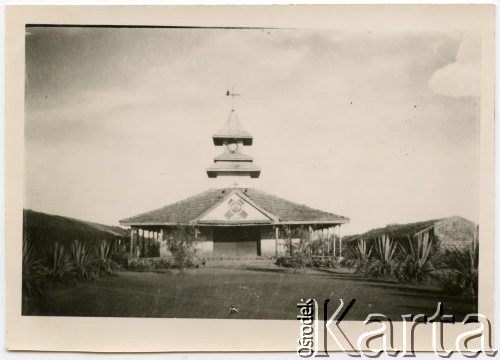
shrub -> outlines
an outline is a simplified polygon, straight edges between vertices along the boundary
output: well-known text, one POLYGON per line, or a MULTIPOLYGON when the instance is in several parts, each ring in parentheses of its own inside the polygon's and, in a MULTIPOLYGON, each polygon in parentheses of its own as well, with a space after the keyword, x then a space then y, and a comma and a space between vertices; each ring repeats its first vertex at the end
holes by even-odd
MULTIPOLYGON (((276 260, 276 265, 284 267, 289 268, 295 273, 299 272, 299 271, 307 266, 313 266, 311 253, 309 245, 306 240, 301 239, 298 244, 294 244, 290 242, 285 245, 286 249, 286 253, 290 255, 283 256, 279 256, 276 260)), ((321 256, 317 257, 321 259, 321 256)))
POLYGON ((298 256, 295 252, 293 256, 281 256, 276 259, 276 264, 279 266, 289 268, 293 270, 293 272, 299 272, 300 270, 306 266, 306 261, 303 257, 298 256))
POLYGON ((41 261, 36 256, 36 251, 32 241, 25 240, 23 243, 22 272, 22 293, 26 296, 33 296, 42 295, 44 288, 44 279, 46 272, 45 268, 41 265, 41 261))
POLYGON ((101 241, 97 249, 97 264, 99 271, 99 275, 107 275, 112 274, 116 272, 118 268, 117 264, 111 259, 113 254, 111 244, 109 241, 105 240, 106 241, 101 241))
POLYGON ((289 267, 290 261, 289 262, 290 257, 288 256, 278 256, 276 259, 276 265, 283 267, 289 267))
POLYGON ((128 264, 130 256, 130 253, 125 250, 121 249, 118 251, 114 252, 111 256, 111 260, 113 260, 118 266, 122 268, 126 268, 128 264))
POLYGON ((58 242, 54 242, 48 249, 46 253, 46 262, 45 264, 46 274, 51 280, 58 281, 67 280, 69 275, 71 274, 72 268, 71 262, 67 253, 63 245, 58 242))
POLYGON ((476 241, 474 241, 464 250, 460 250, 456 248, 447 252, 446 256, 444 257, 446 265, 449 269, 441 274, 440 279, 444 289, 453 290, 467 296, 476 299, 477 297, 478 285, 478 271, 479 249, 476 241))
POLYGON ((289 265, 288 267, 292 269, 293 272, 298 272, 305 267, 311 263, 311 259, 310 250, 306 241, 302 237, 298 244, 291 243, 287 245, 287 250, 290 254, 289 265))
POLYGON ((441 269, 437 276, 440 283, 444 292, 449 295, 462 295, 464 291, 458 279, 457 275, 454 271, 447 269, 441 269))
POLYGON ((151 258, 130 258, 128 264, 127 269, 131 271, 151 271, 154 269, 153 268, 150 262, 144 260, 148 260, 151 258))
POLYGON ((365 239, 359 239, 356 244, 356 247, 354 248, 352 253, 354 258, 346 262, 349 268, 354 268, 355 272, 363 274, 366 274, 368 267, 372 250, 371 247, 369 250, 365 239))
POLYGON ((308 228, 304 227, 297 228, 285 227, 285 231, 288 241, 285 246, 286 251, 288 259, 283 261, 284 265, 283 266, 291 268, 293 272, 298 272, 306 266, 310 265, 311 259, 311 246, 313 246, 311 241, 310 232, 308 228), (295 237, 300 239, 298 243, 294 244, 291 239, 295 237))
POLYGON ((343 260, 343 265, 348 268, 347 269, 351 270, 355 270, 356 268, 356 260, 353 258, 347 258, 343 260))
POLYGON ((168 258, 163 258, 133 258, 129 260, 128 265, 128 269, 134 271, 151 271, 163 269, 167 269, 172 268, 172 260, 168 258))
POLYGON ((292 256, 281 256, 276 259, 276 265, 292 269, 294 272, 298 272, 305 267, 323 268, 330 269, 334 269, 338 267, 338 263, 333 257, 313 256, 301 256, 301 253, 295 251, 292 256))
POLYGON ((396 265, 395 253, 397 248, 396 243, 393 243, 389 237, 385 235, 381 235, 383 236, 377 240, 374 247, 375 250, 372 259, 369 260, 366 266, 366 275, 373 277, 383 277, 390 278, 394 276, 394 269, 396 265))
POLYGON ((195 231, 192 227, 180 226, 175 229, 173 234, 167 243, 168 243, 168 247, 179 270, 180 275, 184 273, 184 269, 191 264, 194 264, 195 247, 196 239, 195 241, 194 231, 195 231))
POLYGON ((159 257, 161 258, 154 258, 153 264, 153 268, 156 270, 164 269, 168 269, 172 268, 172 260, 168 258, 163 258, 159 257))
POLYGON ((284 229, 289 240, 285 245, 287 256, 281 256, 276 259, 276 265, 289 268, 294 272, 298 272, 305 267, 327 268, 332 269, 338 267, 338 263, 332 256, 316 256, 311 253, 329 253, 327 239, 323 239, 312 241, 310 229, 306 227, 302 227, 294 229, 287 227, 284 229), (294 244, 291 240, 294 237, 298 237, 300 240, 298 244, 294 244))
MULTIPOLYGON (((309 245, 312 254, 320 256, 332 256, 334 252, 334 247, 335 243, 334 239, 339 239, 335 236, 325 236, 321 234, 316 240, 310 242, 309 245)), ((337 248, 338 250, 338 245, 337 248)))
POLYGON ((338 263, 333 257, 313 256, 312 255, 310 263, 307 265, 312 267, 319 268, 334 269, 338 267, 338 263))
POLYGON ((81 280, 94 280, 99 274, 99 267, 96 261, 92 257, 92 253, 88 249, 86 243, 75 240, 71 246, 71 257, 73 262, 73 266, 76 277, 81 280))
POLYGON ((437 249, 433 252, 433 239, 427 231, 424 235, 420 234, 416 239, 416 244, 411 237, 408 237, 408 247, 400 246, 402 257, 401 261, 399 262, 395 271, 395 276, 398 281, 403 282, 411 281, 418 283, 430 282, 436 269, 434 264, 439 257, 439 252, 437 249))

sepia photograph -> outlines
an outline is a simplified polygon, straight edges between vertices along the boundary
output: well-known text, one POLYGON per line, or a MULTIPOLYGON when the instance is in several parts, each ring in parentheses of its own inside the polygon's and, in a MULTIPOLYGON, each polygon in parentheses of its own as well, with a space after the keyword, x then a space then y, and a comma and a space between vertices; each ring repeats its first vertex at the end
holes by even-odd
POLYGON ((481 32, 444 25, 429 29, 417 26, 403 28, 298 26, 271 25, 174 23, 160 24, 68 21, 48 23, 43 21, 24 24, 24 93, 22 131, 22 237, 16 239, 22 260, 20 317, 32 319, 114 318, 126 319, 293 320, 297 331, 304 308, 314 303, 314 312, 326 321, 342 310, 341 320, 362 322, 374 313, 398 322, 419 314, 427 319, 450 314, 459 322, 480 311, 480 269, 491 267, 489 262, 480 264, 493 246, 488 225, 483 226, 481 194, 484 109, 485 38, 481 32))
POLYGON ((24 315, 294 319, 297 300, 304 297, 327 298, 332 293, 357 300, 364 310, 351 313, 351 320, 363 320, 369 311, 399 316, 412 311, 430 313, 439 299, 458 315, 477 309, 479 120, 478 109, 480 63, 480 40, 462 33, 354 34, 318 30, 179 28, 46 27, 26 26, 26 169, 23 247, 23 311, 24 315))

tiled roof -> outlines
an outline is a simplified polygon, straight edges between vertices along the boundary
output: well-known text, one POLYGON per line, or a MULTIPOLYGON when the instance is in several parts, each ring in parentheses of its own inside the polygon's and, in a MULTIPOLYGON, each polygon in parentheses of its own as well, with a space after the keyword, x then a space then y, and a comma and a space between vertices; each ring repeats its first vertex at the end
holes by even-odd
POLYGON ((279 223, 328 223, 335 224, 349 222, 348 218, 319 210, 295 203, 261 191, 250 188, 242 188, 238 189, 230 188, 225 188, 221 189, 212 189, 175 203, 152 211, 119 221, 123 225, 141 225, 168 224, 172 225, 193 223, 199 217, 217 204, 226 196, 234 191, 249 198, 256 205, 279 219, 279 223))
POLYGON ((370 239, 375 239, 381 237, 382 235, 386 235, 392 238, 400 238, 407 239, 409 235, 410 237, 421 231, 429 228, 436 224, 445 219, 432 219, 430 220, 417 222, 413 223, 401 224, 390 224, 384 227, 378 228, 373 229, 361 234, 351 235, 345 236, 344 239, 346 241, 352 241, 357 240, 361 238, 369 240, 370 239))
POLYGON ((326 222, 330 221, 337 222, 349 222, 348 218, 323 211, 311 208, 307 206, 290 201, 256 189, 249 188, 247 189, 242 189, 242 193, 247 196, 260 207, 280 218, 280 222, 326 222))
POLYGON ((450 221, 470 224, 470 226, 474 226, 473 222, 459 216, 451 216, 449 217, 429 220, 411 223, 401 224, 390 224, 384 227, 373 229, 361 234, 344 236, 344 240, 348 242, 357 240, 362 238, 368 240, 380 238, 382 235, 386 235, 393 239, 402 239, 406 240, 410 237, 414 236, 418 233, 425 231, 441 223, 450 221))

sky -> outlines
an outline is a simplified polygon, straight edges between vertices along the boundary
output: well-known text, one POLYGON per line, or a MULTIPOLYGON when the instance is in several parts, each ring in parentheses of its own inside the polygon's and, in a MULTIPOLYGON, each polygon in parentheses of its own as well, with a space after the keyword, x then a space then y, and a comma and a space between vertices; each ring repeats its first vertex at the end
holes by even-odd
POLYGON ((26 32, 25 125, 25 208, 117 226, 119 220, 166 205, 211 188, 223 186, 233 179, 208 179, 205 170, 223 149, 214 146, 211 137, 226 122, 232 102, 224 93, 232 87, 240 94, 234 105, 242 126, 254 136, 253 146, 244 149, 262 170, 260 179, 238 180, 239 186, 251 186, 293 201, 350 218, 350 223, 342 228, 344 234, 356 233, 393 223, 402 223, 458 215, 477 221, 479 166, 480 41, 462 32, 353 32, 307 29, 42 28, 30 26, 26 32))

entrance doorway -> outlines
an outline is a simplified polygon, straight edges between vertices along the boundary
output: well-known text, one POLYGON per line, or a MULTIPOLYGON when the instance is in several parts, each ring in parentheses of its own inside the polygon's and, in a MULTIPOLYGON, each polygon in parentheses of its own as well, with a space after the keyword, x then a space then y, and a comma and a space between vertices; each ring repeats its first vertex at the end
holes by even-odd
POLYGON ((213 250, 214 256, 220 257, 235 258, 255 257, 261 255, 260 240, 260 230, 257 226, 247 227, 240 226, 236 227, 218 227, 214 228, 213 237, 213 250))

